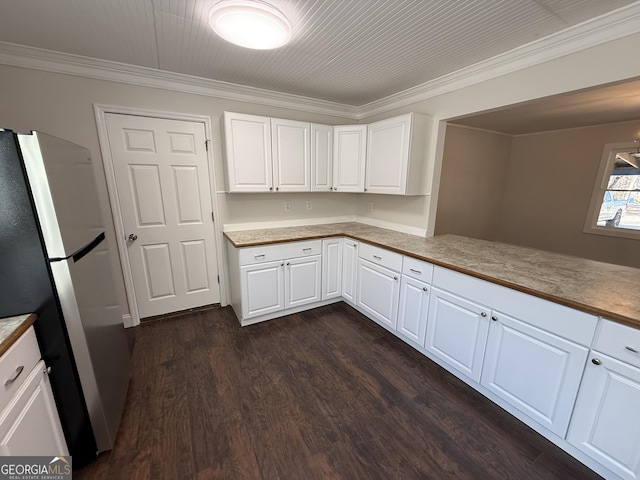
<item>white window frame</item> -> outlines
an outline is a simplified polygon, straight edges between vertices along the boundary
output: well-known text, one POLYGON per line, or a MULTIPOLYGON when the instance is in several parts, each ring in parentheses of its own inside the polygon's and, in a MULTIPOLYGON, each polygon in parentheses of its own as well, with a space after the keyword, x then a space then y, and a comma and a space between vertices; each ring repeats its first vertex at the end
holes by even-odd
POLYGON ((583 231, 584 233, 626 238, 635 239, 640 239, 640 230, 599 226, 596 224, 604 196, 609 181, 610 175, 615 159, 617 153, 635 150, 639 147, 636 142, 626 142, 624 143, 611 143, 604 146, 599 169, 594 186, 583 231))

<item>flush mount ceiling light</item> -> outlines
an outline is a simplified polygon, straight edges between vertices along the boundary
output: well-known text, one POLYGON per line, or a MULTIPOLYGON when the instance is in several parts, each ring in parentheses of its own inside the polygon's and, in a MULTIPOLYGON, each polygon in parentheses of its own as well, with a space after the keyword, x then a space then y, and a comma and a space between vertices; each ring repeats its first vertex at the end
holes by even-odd
POLYGON ((209 22, 214 31, 221 37, 230 42, 243 47, 262 50, 278 48, 284 45, 290 40, 292 31, 289 21, 277 8, 260 0, 222 0, 214 5, 209 12, 209 22))

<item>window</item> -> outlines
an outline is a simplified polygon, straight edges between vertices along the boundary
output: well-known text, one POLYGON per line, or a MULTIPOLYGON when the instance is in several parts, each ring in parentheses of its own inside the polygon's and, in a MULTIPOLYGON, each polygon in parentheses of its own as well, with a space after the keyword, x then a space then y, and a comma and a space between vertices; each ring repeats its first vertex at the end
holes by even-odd
POLYGON ((594 189, 584 229, 585 233, 590 233, 640 239, 640 139, 634 142, 619 144, 607 144, 604 149, 599 172, 594 189))

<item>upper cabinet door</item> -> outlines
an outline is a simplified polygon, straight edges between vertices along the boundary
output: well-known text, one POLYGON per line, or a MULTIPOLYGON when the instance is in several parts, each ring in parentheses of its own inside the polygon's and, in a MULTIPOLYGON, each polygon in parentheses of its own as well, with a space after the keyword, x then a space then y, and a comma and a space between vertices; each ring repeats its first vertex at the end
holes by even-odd
POLYGON ((333 127, 328 125, 312 124, 311 127, 311 191, 331 191, 333 186, 333 180, 332 176, 333 172, 333 127))
POLYGON ((429 177, 432 170, 428 164, 428 150, 430 143, 432 124, 431 117, 424 115, 412 113, 377 122, 368 125, 367 156, 367 165, 365 191, 369 193, 401 195, 421 195, 429 193, 431 187, 429 177))
POLYGON ((409 158, 409 148, 411 133, 411 114, 373 123, 368 125, 366 188, 367 193, 396 194, 404 194, 407 177, 407 169, 409 158))
POLYGON ((306 192, 311 191, 311 123, 272 118, 271 123, 272 151, 274 183, 274 190, 282 192, 306 192))
POLYGON ((366 137, 367 129, 367 125, 351 125, 347 126, 333 126, 334 142, 333 191, 344 192, 363 192, 365 184, 366 137))
POLYGON ((265 117, 234 113, 224 112, 225 161, 226 165, 227 187, 227 192, 267 192, 273 189, 271 138, 271 118, 265 117))

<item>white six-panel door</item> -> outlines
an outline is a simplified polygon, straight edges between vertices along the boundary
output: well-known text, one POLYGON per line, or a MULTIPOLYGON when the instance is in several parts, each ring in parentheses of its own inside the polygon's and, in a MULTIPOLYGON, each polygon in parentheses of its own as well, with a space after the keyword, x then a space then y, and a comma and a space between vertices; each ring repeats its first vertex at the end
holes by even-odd
POLYGON ((204 125, 201 123, 109 113, 105 115, 109 142, 115 174, 122 220, 127 241, 128 253, 139 316, 143 318, 220 302, 211 197, 204 125))

